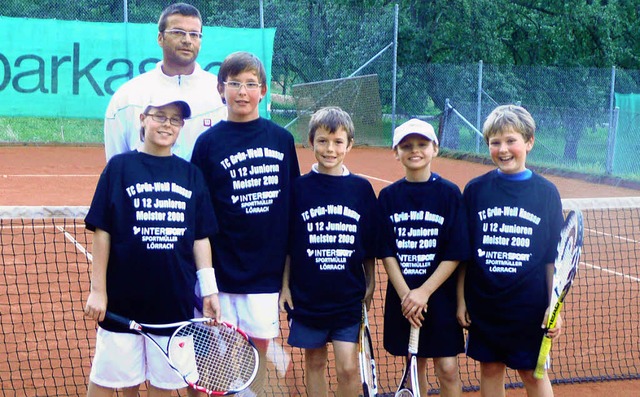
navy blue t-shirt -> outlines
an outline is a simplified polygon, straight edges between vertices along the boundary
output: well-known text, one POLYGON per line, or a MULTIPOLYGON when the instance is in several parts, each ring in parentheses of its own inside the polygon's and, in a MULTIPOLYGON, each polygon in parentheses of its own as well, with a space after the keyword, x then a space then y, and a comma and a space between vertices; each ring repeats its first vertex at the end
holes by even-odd
MULTIPOLYGON (((193 317, 196 269, 193 251, 194 241, 211 236, 217 229, 217 223, 203 177, 199 169, 188 162, 176 156, 158 157, 136 151, 131 151, 113 157, 102 172, 85 222, 89 230, 101 229, 110 234, 110 248, 107 272, 107 282, 108 310, 143 323, 160 324, 186 320, 193 317)), ((116 331, 123 330, 106 321, 99 324, 105 329, 116 331)))
POLYGON ((549 293, 546 278, 546 264, 554 262, 557 251, 557 245, 563 221, 562 206, 558 191, 552 183, 535 173, 525 180, 510 180, 495 170, 469 181, 463 194, 468 211, 471 243, 474 250, 474 258, 467 267, 465 283, 465 292, 467 307, 472 323, 472 331, 479 332, 492 339, 508 338, 509 334, 539 333, 544 314, 549 302, 549 293))
POLYGON ((442 178, 433 172, 430 179, 424 182, 412 182, 402 179, 383 189, 379 196, 382 226, 381 231, 381 242, 377 256, 381 258, 394 257, 398 260, 404 278, 410 288, 415 289, 424 283, 433 273, 440 262, 447 260, 461 261, 470 258, 470 251, 468 239, 466 214, 464 210, 460 190, 456 185, 442 178))
POLYGON ((363 264, 364 258, 375 258, 376 228, 376 196, 370 183, 364 178, 351 174, 340 176, 321 174, 313 171, 295 180, 292 195, 290 253, 291 257, 290 272, 290 286, 294 308, 289 314, 297 320, 310 326, 327 327, 344 327, 360 322, 362 303, 366 289, 366 283, 363 264))
POLYGON ((214 266, 220 291, 239 294, 258 293, 274 293, 280 290, 286 254, 291 181, 300 175, 293 137, 288 131, 268 120, 260 118, 253 121, 240 123, 227 121, 221 121, 200 136, 195 145, 192 160, 203 172, 221 230, 212 238, 214 266))
MULTIPOLYGON (((378 258, 392 257, 397 260, 406 283, 412 289, 418 288, 433 274, 442 261, 465 261, 471 257, 466 214, 460 190, 456 185, 434 173, 426 182, 409 182, 404 178, 383 189, 379 195, 380 220, 381 224, 378 258)), ((456 292, 456 277, 454 272, 430 297, 423 327, 421 331, 418 353, 420 357, 432 357, 453 356, 463 351, 463 334, 456 318, 457 301, 456 292)), ((410 324, 401 313, 401 300, 392 284, 388 281, 385 303, 384 348, 394 355, 406 355, 410 324)))

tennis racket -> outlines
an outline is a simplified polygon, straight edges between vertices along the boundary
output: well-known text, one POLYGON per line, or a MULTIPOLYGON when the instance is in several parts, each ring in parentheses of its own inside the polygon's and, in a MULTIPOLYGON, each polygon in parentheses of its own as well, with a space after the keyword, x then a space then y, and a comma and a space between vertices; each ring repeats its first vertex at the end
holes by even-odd
MULTIPOLYGON (((555 327, 557 319, 567 294, 571 286, 578 269, 578 265, 583 241, 583 217, 581 211, 570 211, 567 216, 561 232, 561 237, 557 247, 558 252, 554 266, 553 288, 549 308, 549 315, 547 323, 547 329, 551 329, 555 327)), ((534 371, 534 377, 538 379, 542 379, 545 372, 545 368, 552 344, 552 339, 545 334, 543 337, 536 367, 534 371)))
POLYGON ((232 325, 224 322, 212 327, 204 323, 213 321, 209 318, 199 318, 181 322, 160 325, 142 324, 113 313, 107 312, 106 318, 136 331, 160 349, 166 358, 170 367, 183 378, 187 386, 209 395, 225 395, 234 394, 248 387, 256 376, 259 362, 258 352, 254 345, 245 333, 232 325), (176 329, 168 340, 166 348, 162 346, 148 334, 161 329, 176 329))
POLYGON ((362 380, 363 392, 364 397, 372 397, 377 395, 377 379, 372 342, 366 305, 363 301, 362 310, 362 320, 360 328, 359 343, 359 360, 361 380, 362 380))
POLYGON ((395 394, 395 397, 420 397, 420 393, 418 377, 417 356, 419 337, 420 328, 414 327, 412 326, 410 331, 407 360, 404 372, 399 386, 395 394), (410 387, 409 384, 409 379, 410 381, 410 387))

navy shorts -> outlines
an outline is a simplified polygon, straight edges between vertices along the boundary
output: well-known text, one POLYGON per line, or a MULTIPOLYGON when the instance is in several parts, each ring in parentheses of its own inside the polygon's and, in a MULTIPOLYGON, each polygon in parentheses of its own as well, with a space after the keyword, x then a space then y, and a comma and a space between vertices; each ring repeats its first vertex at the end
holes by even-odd
POLYGON ((319 328, 311 327, 293 319, 291 319, 289 326, 290 330, 288 339, 287 341, 289 345, 305 349, 312 349, 324 347, 328 342, 335 341, 340 341, 358 343, 359 335, 360 323, 341 328, 319 328))
POLYGON ((474 329, 473 323, 469 331, 467 345, 467 355, 477 361, 482 362, 500 362, 505 364, 509 368, 517 370, 531 370, 535 369, 544 330, 534 327, 527 335, 522 332, 516 332, 506 335, 497 335, 490 334, 474 329))

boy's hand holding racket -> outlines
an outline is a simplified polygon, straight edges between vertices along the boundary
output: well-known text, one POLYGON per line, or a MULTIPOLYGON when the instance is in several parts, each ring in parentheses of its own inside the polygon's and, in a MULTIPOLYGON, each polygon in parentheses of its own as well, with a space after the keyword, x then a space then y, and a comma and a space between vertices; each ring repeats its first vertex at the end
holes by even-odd
POLYGON ((426 313, 428 304, 427 304, 430 294, 426 293, 421 288, 416 288, 405 294, 401 301, 403 316, 410 322, 412 326, 418 328, 422 326, 422 321, 424 321, 424 313, 426 313))
POLYGON ((559 312, 555 321, 555 326, 552 328, 547 328, 549 312, 549 308, 547 308, 543 322, 542 328, 546 330, 546 335, 552 339, 556 338, 561 335, 562 331, 563 320, 561 315, 559 312))
POLYGON ((221 312, 218 294, 216 293, 203 297, 203 313, 204 317, 212 318, 214 324, 218 324, 221 320, 221 312))
POLYGON ((218 289, 214 268, 206 266, 197 270, 196 273, 198 284, 199 293, 202 297, 202 311, 204 316, 213 320, 212 323, 217 325, 221 320, 221 313, 218 295, 219 290, 218 289))
POLYGON ((367 291, 366 289, 365 295, 363 300, 366 306, 367 310, 371 308, 371 304, 373 300, 374 292, 375 294, 375 289, 372 287, 367 286, 367 291))
POLYGON ((279 308, 281 312, 287 312, 287 306, 290 310, 294 309, 293 301, 289 285, 290 275, 290 265, 291 257, 287 254, 284 267, 282 284, 278 300, 279 308))
POLYGON ((96 321, 103 321, 106 312, 107 304, 107 297, 106 290, 104 293, 92 291, 89 295, 84 311, 86 317, 96 321))

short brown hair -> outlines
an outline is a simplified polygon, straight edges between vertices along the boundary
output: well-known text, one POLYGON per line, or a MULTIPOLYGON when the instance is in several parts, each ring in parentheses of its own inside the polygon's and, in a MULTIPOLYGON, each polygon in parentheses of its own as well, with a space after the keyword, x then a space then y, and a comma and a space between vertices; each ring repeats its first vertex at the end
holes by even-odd
POLYGON ((523 136, 525 142, 529 142, 534 136, 536 125, 532 116, 524 107, 515 105, 502 105, 495 108, 488 116, 483 125, 483 136, 486 143, 488 144, 491 137, 504 132, 509 129, 519 133, 523 136))
POLYGON ((338 107, 332 106, 321 108, 314 113, 311 118, 309 124, 309 133, 308 135, 309 143, 313 144, 313 143, 317 129, 321 128, 325 128, 331 133, 335 133, 340 127, 344 128, 347 134, 348 142, 351 143, 354 141, 355 131, 354 125, 350 116, 347 112, 338 107))
POLYGON ((240 51, 229 54, 224 60, 217 74, 218 84, 218 92, 224 92, 224 84, 229 76, 236 76, 244 72, 255 72, 258 77, 260 84, 266 84, 266 74, 264 66, 258 57, 251 53, 243 51, 240 51))

